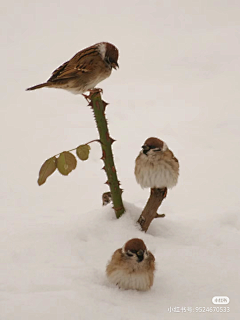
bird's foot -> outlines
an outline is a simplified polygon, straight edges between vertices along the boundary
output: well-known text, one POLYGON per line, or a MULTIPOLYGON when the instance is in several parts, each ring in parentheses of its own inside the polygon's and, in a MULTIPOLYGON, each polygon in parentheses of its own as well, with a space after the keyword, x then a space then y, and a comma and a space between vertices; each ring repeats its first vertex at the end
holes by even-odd
POLYGON ((91 98, 93 94, 98 93, 103 93, 103 90, 100 88, 92 88, 94 89, 89 89, 89 91, 88 89, 89 95, 82 94, 85 99, 89 102, 91 101, 91 98))
POLYGON ((103 90, 100 88, 92 88, 94 89, 90 89, 88 90, 90 94, 90 96, 95 93, 103 93, 103 90))

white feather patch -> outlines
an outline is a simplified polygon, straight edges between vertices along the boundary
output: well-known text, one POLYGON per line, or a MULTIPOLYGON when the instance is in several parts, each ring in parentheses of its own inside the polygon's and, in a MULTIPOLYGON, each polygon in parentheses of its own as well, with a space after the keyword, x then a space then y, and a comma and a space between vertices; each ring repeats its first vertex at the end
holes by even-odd
POLYGON ((169 148, 168 147, 166 143, 164 141, 162 150, 165 151, 169 148))
POLYGON ((98 45, 98 49, 102 57, 103 60, 105 58, 106 50, 106 44, 104 43, 99 43, 98 45))
POLYGON ((143 291, 149 290, 151 286, 151 281, 149 277, 148 273, 128 273, 123 270, 118 269, 112 272, 109 276, 109 280, 114 284, 119 286, 120 288, 128 290, 129 289, 143 291))

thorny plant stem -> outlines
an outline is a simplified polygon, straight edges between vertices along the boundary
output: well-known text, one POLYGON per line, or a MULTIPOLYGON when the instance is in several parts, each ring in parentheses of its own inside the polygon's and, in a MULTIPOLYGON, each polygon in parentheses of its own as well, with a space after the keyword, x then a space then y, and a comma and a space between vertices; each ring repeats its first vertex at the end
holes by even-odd
POLYGON ((104 166, 103 168, 106 172, 108 180, 105 184, 108 184, 110 188, 113 204, 113 208, 115 212, 117 218, 121 217, 121 216, 125 211, 122 200, 122 191, 120 188, 120 183, 119 183, 113 157, 112 149, 111 145, 115 140, 111 138, 109 133, 108 128, 107 122, 105 114, 105 110, 107 103, 102 100, 101 97, 100 90, 99 92, 95 92, 91 93, 87 98, 92 101, 89 104, 93 110, 96 123, 99 133, 102 151, 102 158, 101 158, 104 162, 104 166))

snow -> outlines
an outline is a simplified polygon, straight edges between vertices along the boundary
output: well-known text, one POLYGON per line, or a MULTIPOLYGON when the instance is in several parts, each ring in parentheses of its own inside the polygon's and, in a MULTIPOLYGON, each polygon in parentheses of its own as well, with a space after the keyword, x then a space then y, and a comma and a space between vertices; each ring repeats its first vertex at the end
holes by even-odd
POLYGON ((240 237, 239 198, 240 181, 239 166, 240 115, 239 106, 240 91, 239 76, 240 67, 239 18, 240 10, 237 0, 222 1, 205 0, 200 3, 188 1, 111 1, 84 3, 73 0, 57 3, 44 0, 39 3, 21 0, 17 3, 8 1, 2 11, 2 72, 1 145, 2 159, 0 188, 1 192, 0 233, 0 320, 77 320, 114 319, 118 320, 193 319, 237 319, 239 315, 239 241, 240 237), (101 41, 113 42, 120 50, 119 69, 100 85, 104 90, 103 98, 108 102, 107 115, 111 136, 118 141, 113 144, 115 162, 124 192, 123 199, 127 212, 117 221, 110 206, 101 208, 101 196, 107 189, 99 144, 91 144, 90 159, 84 162, 79 161, 76 169, 66 178, 55 172, 42 187, 37 186, 38 171, 45 160, 62 151, 71 149, 98 137, 91 111, 83 98, 61 90, 43 89, 33 92, 24 92, 25 88, 47 80, 53 70, 83 48, 101 41), (165 218, 153 221, 147 233, 140 232, 136 222, 148 198, 149 190, 142 190, 134 178, 134 162, 144 141, 151 136, 155 136, 165 141, 180 162, 180 175, 178 185, 170 190, 159 211, 166 214, 165 218), (110 284, 105 275, 105 267, 113 252, 128 240, 135 237, 142 238, 156 258, 157 268, 153 287, 149 292, 123 291, 110 284), (214 307, 211 299, 215 296, 226 296, 230 298, 230 313, 190 313, 190 307, 214 307), (169 312, 169 307, 187 307, 187 312, 169 312))

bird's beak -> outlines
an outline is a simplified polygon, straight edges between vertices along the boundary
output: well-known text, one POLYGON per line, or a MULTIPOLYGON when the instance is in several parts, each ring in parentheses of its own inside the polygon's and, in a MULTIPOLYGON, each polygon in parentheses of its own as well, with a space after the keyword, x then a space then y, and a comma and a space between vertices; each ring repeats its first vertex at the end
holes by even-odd
POLYGON ((137 252, 138 262, 141 262, 144 258, 144 254, 143 250, 140 250, 137 252))
POLYGON ((116 71, 118 67, 119 69, 119 66, 117 62, 113 62, 112 65, 112 66, 116 71))

